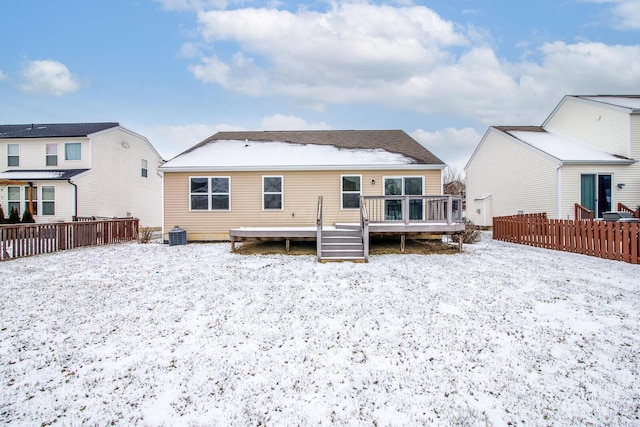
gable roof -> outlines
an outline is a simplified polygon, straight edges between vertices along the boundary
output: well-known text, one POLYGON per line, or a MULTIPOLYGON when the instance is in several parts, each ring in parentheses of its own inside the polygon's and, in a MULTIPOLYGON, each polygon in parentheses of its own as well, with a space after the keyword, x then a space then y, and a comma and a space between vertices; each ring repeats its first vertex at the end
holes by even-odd
POLYGON ((547 131, 542 126, 498 126, 493 128, 504 133, 538 151, 552 157, 563 164, 629 164, 634 163, 634 160, 621 156, 606 152, 596 147, 582 141, 547 131))
POLYGON ((574 96, 579 99, 606 104, 613 107, 619 107, 630 110, 630 113, 640 113, 640 95, 596 95, 590 96, 586 95, 574 96))
POLYGON ((290 168, 294 167, 311 168, 333 167, 355 165, 363 166, 380 165, 402 167, 428 166, 432 167, 443 168, 444 164, 440 159, 402 130, 317 130, 315 131, 247 131, 219 132, 177 156, 160 168, 167 170, 209 168, 221 167, 226 168, 290 168))
POLYGON ((119 123, 113 122, 107 122, 103 123, 72 123, 50 124, 26 124, 0 125, 0 139, 17 138, 41 138, 64 137, 84 137, 105 130, 119 126, 119 123))

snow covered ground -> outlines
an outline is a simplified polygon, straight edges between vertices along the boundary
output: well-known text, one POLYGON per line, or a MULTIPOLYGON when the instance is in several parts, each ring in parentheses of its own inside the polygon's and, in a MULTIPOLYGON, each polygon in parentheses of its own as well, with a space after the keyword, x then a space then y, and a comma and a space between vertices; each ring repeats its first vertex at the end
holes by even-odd
POLYGON ((0 424, 21 425, 280 425, 617 425, 640 425, 640 266, 494 241, 485 234, 481 243, 465 246, 465 253, 452 255, 372 255, 368 264, 318 264, 313 256, 248 255, 230 254, 228 244, 191 244, 184 246, 128 243, 105 247, 87 248, 0 263, 0 370, 0 424))

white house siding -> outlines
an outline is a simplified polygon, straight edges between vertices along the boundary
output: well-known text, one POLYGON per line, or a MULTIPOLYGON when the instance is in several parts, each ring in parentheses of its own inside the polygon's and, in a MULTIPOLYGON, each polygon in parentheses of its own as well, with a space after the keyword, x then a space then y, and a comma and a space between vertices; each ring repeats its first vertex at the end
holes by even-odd
POLYGON ((0 163, 2 171, 9 170, 39 170, 78 169, 82 169, 89 168, 90 162, 89 158, 90 148, 90 144, 88 138, 51 138, 43 139, 25 138, 23 139, 7 139, 0 143, 0 153, 2 157, 0 163), (81 150, 82 159, 78 161, 68 161, 64 159, 64 143, 82 143, 81 150), (58 144, 58 166, 46 166, 46 144, 53 143, 58 144), (19 167, 8 167, 7 144, 17 144, 20 146, 19 153, 19 167))
POLYGON ((186 230, 188 240, 229 240, 228 230, 233 228, 254 226, 271 227, 283 226, 304 227, 316 225, 317 204, 318 196, 323 195, 323 224, 328 225, 343 222, 359 222, 359 209, 342 210, 341 205, 340 180, 342 175, 362 175, 361 186, 363 195, 383 195, 383 176, 423 176, 425 181, 425 194, 441 194, 441 170, 409 170, 405 171, 373 170, 348 170, 344 171, 285 171, 219 172, 164 172, 164 239, 168 240, 168 231, 177 225, 186 230), (231 180, 231 211, 190 211, 189 177, 228 176, 231 180), (282 176, 284 181, 283 210, 266 211, 262 209, 262 176, 282 176))
POLYGON ((573 98, 565 98, 564 102, 560 105, 544 125, 546 130, 564 135, 584 141, 611 153, 627 157, 631 155, 629 148, 629 114, 619 109, 603 107, 592 102, 573 98))
POLYGON ((514 139, 495 129, 491 128, 467 166, 466 179, 467 216, 473 222, 478 224, 483 221, 483 212, 477 213, 475 206, 475 199, 490 196, 492 216, 512 215, 519 213, 532 213, 545 212, 553 217, 557 210, 557 199, 556 172, 559 164, 550 158, 518 142, 514 139))
POLYGON ((628 190, 628 183, 633 173, 633 169, 628 166, 618 165, 565 165, 562 169, 562 188, 563 198, 561 219, 575 219, 574 214, 574 204, 581 202, 581 174, 608 174, 612 175, 612 202, 611 206, 612 210, 616 210, 619 202, 623 203, 630 207, 635 207, 638 202, 634 199, 628 196, 633 193, 628 190), (617 183, 625 183, 625 187, 622 189, 617 188, 617 183))
POLYGON ((78 191, 78 216, 125 217, 129 216, 140 218, 140 226, 161 227, 161 205, 162 181, 156 170, 160 163, 158 156, 143 138, 120 128, 100 132, 91 139, 91 172, 77 179, 78 191), (147 177, 141 177, 141 159, 147 160, 147 177))

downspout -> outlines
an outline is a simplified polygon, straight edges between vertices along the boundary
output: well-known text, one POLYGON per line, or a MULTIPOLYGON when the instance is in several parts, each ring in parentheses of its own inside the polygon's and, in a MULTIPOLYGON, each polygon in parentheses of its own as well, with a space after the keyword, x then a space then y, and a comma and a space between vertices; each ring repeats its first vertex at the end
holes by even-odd
POLYGON ((77 185, 74 183, 73 183, 71 179, 68 179, 68 181, 74 188, 74 201, 73 218, 77 218, 78 214, 77 215, 78 200, 78 196, 77 185))
POLYGON ((556 200, 556 205, 557 215, 556 219, 562 219, 562 192, 561 188, 562 180, 562 168, 563 164, 562 163, 557 167, 556 174, 556 191, 557 195, 556 200))

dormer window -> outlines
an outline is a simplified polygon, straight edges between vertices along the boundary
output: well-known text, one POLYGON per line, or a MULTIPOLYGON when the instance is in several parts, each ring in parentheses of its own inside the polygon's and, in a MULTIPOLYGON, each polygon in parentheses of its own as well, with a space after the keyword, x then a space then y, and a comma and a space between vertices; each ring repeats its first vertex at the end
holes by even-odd
POLYGON ((7 144, 7 165, 10 167, 15 167, 19 166, 19 148, 20 148, 19 144, 7 144))
POLYGON ((46 166, 57 166, 58 164, 58 144, 53 143, 51 144, 46 144, 46 166))

